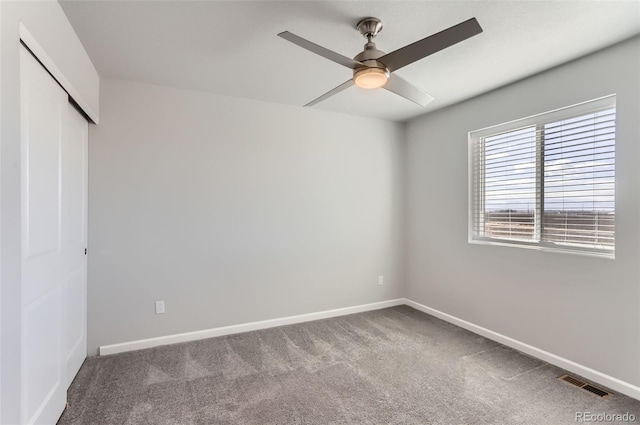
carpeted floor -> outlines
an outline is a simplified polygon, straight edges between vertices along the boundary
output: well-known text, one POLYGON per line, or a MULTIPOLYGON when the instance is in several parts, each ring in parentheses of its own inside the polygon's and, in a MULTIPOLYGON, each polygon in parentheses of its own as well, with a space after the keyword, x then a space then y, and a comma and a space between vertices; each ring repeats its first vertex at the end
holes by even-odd
POLYGON ((603 399, 556 379, 563 370, 405 306, 241 334, 87 359, 69 390, 69 405, 58 424, 106 425, 111 424, 261 424, 494 424, 505 425, 528 424, 559 425, 576 423, 576 412, 633 414, 640 423, 640 402, 618 394, 608 399, 603 399))

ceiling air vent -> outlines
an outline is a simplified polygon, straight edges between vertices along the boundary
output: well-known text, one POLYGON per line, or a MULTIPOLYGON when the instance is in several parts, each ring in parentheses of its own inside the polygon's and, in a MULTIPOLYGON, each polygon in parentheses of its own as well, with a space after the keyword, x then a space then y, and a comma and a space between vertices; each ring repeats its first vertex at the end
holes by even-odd
POLYGON ((597 396, 603 398, 607 398, 613 394, 602 389, 596 387, 569 375, 565 374, 557 378, 560 380, 589 392, 597 396))

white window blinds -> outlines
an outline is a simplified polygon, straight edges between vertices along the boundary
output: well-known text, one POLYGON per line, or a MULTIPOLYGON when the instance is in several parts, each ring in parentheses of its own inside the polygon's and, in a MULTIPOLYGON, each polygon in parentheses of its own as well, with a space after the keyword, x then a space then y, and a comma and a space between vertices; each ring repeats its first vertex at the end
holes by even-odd
POLYGON ((470 242, 493 242, 583 252, 613 256, 615 238, 615 96, 608 97, 470 133, 470 242))

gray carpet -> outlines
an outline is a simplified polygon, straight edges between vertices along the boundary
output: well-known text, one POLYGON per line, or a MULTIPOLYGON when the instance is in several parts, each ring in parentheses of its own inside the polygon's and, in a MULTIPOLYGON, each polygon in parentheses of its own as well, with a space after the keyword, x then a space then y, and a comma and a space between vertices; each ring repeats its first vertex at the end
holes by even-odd
POLYGON ((576 412, 634 414, 640 423, 640 402, 618 394, 607 400, 557 380, 563 370, 405 306, 241 334, 87 359, 69 390, 69 405, 58 424, 154 424, 475 424, 546 424, 550 425, 575 424, 576 412))

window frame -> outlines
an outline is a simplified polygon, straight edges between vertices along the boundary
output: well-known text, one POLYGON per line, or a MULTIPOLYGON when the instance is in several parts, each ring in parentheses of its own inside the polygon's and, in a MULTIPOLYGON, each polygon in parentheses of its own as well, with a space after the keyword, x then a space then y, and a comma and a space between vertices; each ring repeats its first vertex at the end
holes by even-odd
MULTIPOLYGON (((608 250, 583 246, 569 246, 543 240, 541 236, 544 211, 544 167, 540 166, 541 160, 544 164, 544 143, 540 131, 547 123, 558 121, 592 113, 605 109, 612 108, 616 109, 616 93, 591 100, 495 125, 468 132, 468 244, 504 246, 532 249, 542 251, 563 253, 611 259, 615 259, 616 244, 614 240, 613 249, 608 250), (475 200, 474 191, 474 172, 474 154, 475 144, 480 139, 492 136, 500 133, 516 131, 529 127, 535 127, 537 131, 536 144, 536 184, 541 188, 536 198, 536 214, 540 214, 540 220, 535 220, 534 235, 538 235, 538 241, 517 240, 475 235, 474 228, 474 204, 475 200)), ((616 198, 617 176, 614 164, 614 214, 617 212, 616 198)), ((485 204, 484 195, 478 202, 485 204)), ((615 146, 617 141, 617 135, 613 145, 615 146)), ((484 205, 477 208, 484 210, 484 205)), ((614 215, 614 223, 618 221, 614 215)))

